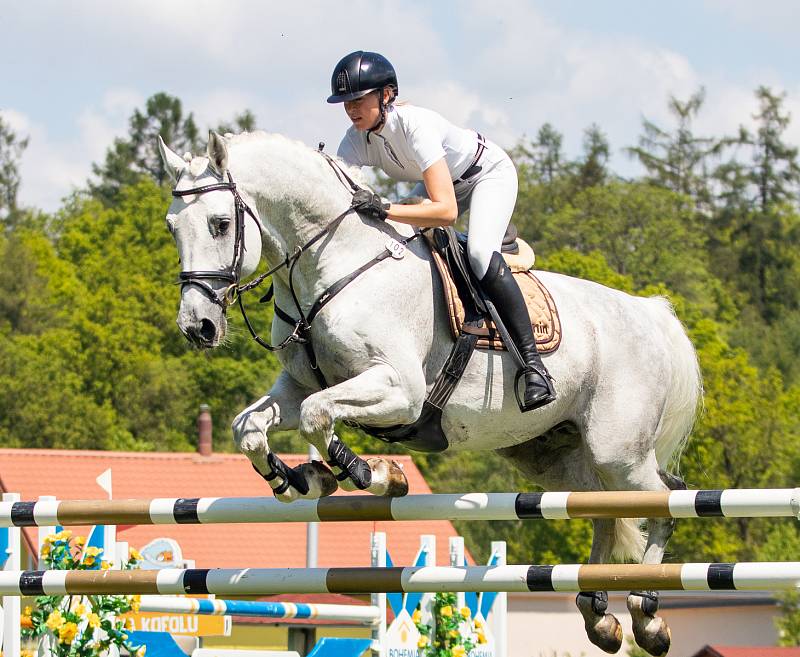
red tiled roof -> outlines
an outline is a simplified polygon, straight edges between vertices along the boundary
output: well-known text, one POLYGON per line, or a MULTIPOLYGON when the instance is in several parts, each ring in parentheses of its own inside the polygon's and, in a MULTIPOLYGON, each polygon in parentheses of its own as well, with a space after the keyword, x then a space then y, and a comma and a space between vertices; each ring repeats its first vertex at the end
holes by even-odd
POLYGON ((800 657, 800 647, 749 646, 738 646, 706 645, 692 657, 800 657))
MULTIPOLYGON (((0 491, 21 493, 22 500, 34 500, 43 495, 52 495, 59 499, 106 499, 106 494, 95 482, 96 477, 110 467, 112 471, 114 498, 272 496, 269 487, 257 474, 244 456, 218 453, 205 457, 195 453, 162 453, 24 449, 0 449, 0 491)), ((306 525, 302 523, 270 524, 168 525, 119 528, 118 539, 138 549, 156 537, 171 537, 180 544, 185 559, 194 559, 198 568, 221 567, 305 567, 306 525)), ((418 551, 420 534, 434 534, 437 539, 437 564, 448 565, 448 537, 458 534, 449 521, 319 523, 319 567, 368 566, 370 562, 369 537, 371 531, 386 531, 389 551, 395 565, 409 565, 418 551)), ((411 493, 431 493, 430 489, 409 456, 391 455, 405 470, 411 493)), ((305 455, 280 455, 291 468, 306 459, 305 455)), ((36 527, 24 530, 29 546, 35 543, 36 527)))

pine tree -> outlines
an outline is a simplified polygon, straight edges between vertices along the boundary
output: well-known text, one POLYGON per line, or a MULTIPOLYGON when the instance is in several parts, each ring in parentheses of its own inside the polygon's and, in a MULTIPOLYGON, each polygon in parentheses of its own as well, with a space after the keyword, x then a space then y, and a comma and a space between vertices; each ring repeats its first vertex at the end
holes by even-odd
POLYGON ((19 212, 17 197, 20 183, 19 162, 23 152, 28 144, 28 138, 20 138, 6 121, 0 115, 0 218, 7 226, 13 224, 19 212))

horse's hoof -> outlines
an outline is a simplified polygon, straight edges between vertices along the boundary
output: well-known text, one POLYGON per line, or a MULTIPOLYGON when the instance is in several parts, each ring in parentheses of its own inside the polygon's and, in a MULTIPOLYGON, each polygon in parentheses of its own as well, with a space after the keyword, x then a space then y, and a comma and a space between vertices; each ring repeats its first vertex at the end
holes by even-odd
POLYGON ((407 479, 403 470, 398 463, 378 458, 368 458, 367 462, 372 472, 372 483, 367 491, 377 495, 391 497, 401 497, 408 494, 408 484, 407 479))
POLYGON ((309 494, 305 497, 312 497, 317 498, 331 496, 338 488, 338 483, 333 472, 320 461, 316 460, 307 463, 302 463, 296 468, 301 476, 309 483, 309 494))
POLYGON ((590 641, 604 651, 611 654, 617 653, 620 649, 622 644, 623 636, 621 625, 614 615, 610 614, 604 614, 603 616, 599 616, 595 619, 585 619, 585 627, 587 635, 590 641))
POLYGON ((647 624, 642 624, 635 621, 632 626, 635 642, 644 650, 655 657, 663 657, 669 650, 671 643, 671 632, 669 627, 662 617, 657 616, 650 619, 647 624))
POLYGON ((302 463, 292 469, 299 486, 302 481, 308 489, 305 493, 291 484, 283 493, 275 493, 275 498, 284 503, 290 503, 299 499, 316 499, 333 494, 339 486, 333 473, 320 461, 313 461, 309 463, 302 463))

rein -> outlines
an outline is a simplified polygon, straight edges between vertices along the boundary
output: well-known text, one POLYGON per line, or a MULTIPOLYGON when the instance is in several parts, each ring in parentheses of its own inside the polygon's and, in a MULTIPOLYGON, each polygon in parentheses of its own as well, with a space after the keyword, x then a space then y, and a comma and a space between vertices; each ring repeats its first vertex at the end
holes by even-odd
MULTIPOLYGON (((373 266, 390 256, 401 257, 406 245, 421 235, 419 231, 401 241, 391 240, 385 250, 364 265, 327 288, 315 302, 307 315, 303 311, 293 283, 295 266, 304 252, 337 227, 346 216, 356 210, 352 205, 330 221, 307 241, 292 252, 286 254, 282 262, 244 284, 240 284, 242 262, 245 249, 244 240, 244 228, 245 214, 249 214, 259 227, 261 223, 238 192, 229 170, 227 174, 228 181, 172 192, 173 197, 204 194, 212 191, 227 190, 233 194, 235 211, 234 226, 234 252, 231 264, 226 269, 214 271, 196 270, 180 271, 178 283, 182 288, 187 285, 196 285, 213 302, 222 308, 223 314, 232 304, 237 303, 246 326, 252 337, 260 346, 272 352, 282 350, 295 342, 304 345, 312 369, 322 389, 328 387, 325 377, 319 369, 311 341, 310 329, 312 321, 322 309, 328 303, 351 282, 373 266), (293 303, 299 315, 297 321, 275 304, 275 316, 294 327, 289 336, 278 344, 272 345, 258 335, 248 317, 243 301, 243 294, 260 286, 263 281, 284 267, 288 269, 289 288, 293 303), (220 294, 209 284, 207 280, 220 280, 230 283, 220 294)), ((361 188, 341 167, 337 162, 323 151, 324 144, 320 143, 318 151, 324 157, 340 181, 352 195, 361 188)), ((274 288, 271 284, 268 291, 259 301, 266 302, 272 300, 274 288)))

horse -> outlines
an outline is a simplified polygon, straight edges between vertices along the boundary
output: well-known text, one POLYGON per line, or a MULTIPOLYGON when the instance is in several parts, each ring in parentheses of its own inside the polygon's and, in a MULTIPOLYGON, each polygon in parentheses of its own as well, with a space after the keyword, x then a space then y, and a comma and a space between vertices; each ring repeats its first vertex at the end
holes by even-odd
MULTIPOLYGON (((283 502, 329 495, 338 487, 381 495, 401 495, 408 491, 402 471, 392 460, 357 457, 334 432, 337 421, 372 427, 408 426, 420 416, 427 394, 449 356, 453 341, 444 307, 442 286, 429 248, 410 226, 360 215, 352 206, 353 189, 363 184, 360 172, 285 136, 260 132, 220 136, 212 131, 204 156, 178 156, 159 137, 159 148, 166 170, 176 184, 165 221, 175 240, 183 268, 177 325, 189 341, 201 349, 217 347, 227 334, 226 309, 265 275, 246 285, 239 281, 254 274, 262 257, 270 268, 276 311, 270 334, 283 369, 268 393, 237 414, 232 426, 235 444, 283 502), (273 429, 296 430, 325 457, 330 469, 317 460, 289 470, 270 449, 268 435, 273 429), (377 261, 343 288, 307 323, 311 309, 332 286, 365 265, 370 257, 377 261)), ((688 438, 703 394, 696 352, 667 299, 638 297, 588 281, 548 271, 535 271, 557 304, 564 332, 559 350, 544 356, 558 398, 548 406, 522 414, 514 393, 516 362, 504 351, 475 351, 440 417, 446 450, 495 451, 544 489, 659 491, 685 487, 677 475, 668 473, 688 438)), ((648 519, 646 541, 638 519, 594 519, 590 563, 602 563, 618 557, 660 564, 675 524, 671 518, 648 519)), ((657 613, 657 593, 633 590, 627 598, 636 642, 652 655, 666 654, 670 641, 669 627, 657 613)), ((606 592, 581 592, 576 598, 590 641, 610 653, 620 650, 622 626, 607 610, 606 592)))

